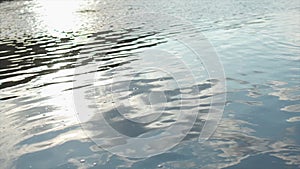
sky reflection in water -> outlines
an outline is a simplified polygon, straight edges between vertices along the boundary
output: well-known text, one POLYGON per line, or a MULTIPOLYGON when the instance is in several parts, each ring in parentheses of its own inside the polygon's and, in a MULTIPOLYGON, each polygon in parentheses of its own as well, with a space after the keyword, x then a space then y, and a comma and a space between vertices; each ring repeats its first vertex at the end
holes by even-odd
MULTIPOLYGON (((1 108, 0 112, 0 162, 4 168, 138 168, 196 168, 300 168, 300 139, 299 135, 300 127, 299 102, 300 98, 299 87, 300 73, 299 2, 266 0, 260 1, 221 1, 211 2, 201 1, 175 2, 155 1, 140 2, 126 1, 91 1, 87 0, 67 1, 54 1, 35 0, 31 1, 5 1, 0 3, 0 104, 1 108), (139 47, 149 50, 149 43, 155 46, 166 45, 171 52, 174 45, 167 39, 136 30, 108 31, 106 25, 127 14, 145 12, 161 12, 181 17, 194 23, 197 28, 192 30, 185 29, 189 35, 203 33, 210 41, 215 48, 224 66, 227 79, 227 102, 223 118, 213 137, 203 144, 198 144, 197 140, 206 114, 209 108, 210 89, 213 85, 202 66, 196 67, 199 72, 200 110, 200 115, 191 131, 178 146, 165 153, 146 159, 127 159, 113 155, 96 146, 82 130, 75 113, 72 89, 82 88, 87 91, 92 88, 87 84, 100 86, 110 82, 108 75, 113 68, 121 69, 133 63, 139 47), (86 68, 87 72, 94 62, 98 64, 99 73, 96 77, 96 81, 88 82, 82 86, 73 86, 74 78, 81 75, 74 75, 74 69, 78 67, 86 68), (115 40, 121 41, 120 45, 113 49, 116 53, 107 54, 115 40)), ((175 117, 171 108, 161 119, 144 127, 123 131, 129 135, 137 135, 171 125, 175 117)), ((150 75, 140 77, 145 83, 132 84, 148 90, 146 84, 151 84, 150 89, 161 91, 169 87, 161 84, 159 80, 150 75)), ((132 100, 138 109, 143 95, 136 93, 132 100)), ((99 95, 97 101, 104 106, 110 100, 99 95)), ((176 103, 176 98, 172 98, 176 93, 176 88, 169 93, 171 103, 176 103)), ((133 118, 140 114, 126 114, 133 118)), ((178 24, 177 31, 184 31, 178 24)))

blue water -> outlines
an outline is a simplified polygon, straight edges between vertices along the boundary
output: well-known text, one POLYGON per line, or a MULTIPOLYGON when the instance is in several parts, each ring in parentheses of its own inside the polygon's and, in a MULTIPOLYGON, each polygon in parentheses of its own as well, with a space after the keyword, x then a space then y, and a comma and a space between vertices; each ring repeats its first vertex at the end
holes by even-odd
MULTIPOLYGON (((172 169, 224 168, 229 169, 296 169, 300 167, 300 2, 291 0, 231 0, 151 1, 100 1, 96 0, 56 1, 37 0, 23 1, 0 1, 0 169, 22 169, 31 168, 42 169, 91 168, 112 169, 116 168, 151 169, 155 168, 172 169), (197 42, 203 42, 197 37, 205 37, 214 50, 223 66, 226 79, 226 98, 225 107, 217 128, 206 142, 198 142, 209 111, 211 107, 209 100, 215 95, 223 95, 212 92, 220 79, 211 79, 201 60, 194 59, 191 50, 173 38, 180 34, 189 37, 197 42), (115 152, 125 153, 125 149, 115 149, 114 154, 104 146, 121 145, 131 142, 134 138, 146 138, 167 130, 176 123, 180 124, 176 131, 185 137, 169 149, 165 148, 173 144, 172 135, 162 139, 158 137, 153 142, 161 141, 157 147, 164 151, 146 158, 135 158, 116 155, 115 152), (115 131, 127 136, 127 140, 118 139, 111 131, 115 131), (150 21, 153 28, 143 29, 150 21), (156 19, 150 19, 153 13, 159 14, 156 19), (76 92, 82 92, 82 98, 76 97, 76 92), (185 119, 178 118, 180 114, 185 114, 185 119), (191 78, 189 72, 193 72, 195 76, 191 78), (170 21, 171 17, 179 19, 170 21), (124 116, 127 120, 119 119, 124 116), (109 131, 106 124, 111 126, 109 131)), ((141 154, 151 153, 151 148, 144 150, 140 144, 133 148, 141 147, 141 154)), ((222 67, 215 67, 220 71, 222 67)))

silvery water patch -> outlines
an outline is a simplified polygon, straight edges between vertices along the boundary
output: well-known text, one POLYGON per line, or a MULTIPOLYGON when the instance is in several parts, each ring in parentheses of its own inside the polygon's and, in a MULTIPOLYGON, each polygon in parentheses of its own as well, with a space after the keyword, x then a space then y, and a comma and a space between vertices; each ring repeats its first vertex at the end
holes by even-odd
POLYGON ((204 122, 199 134, 199 143, 205 141, 213 134, 222 116, 226 97, 225 77, 223 67, 216 53, 210 43, 191 23, 180 18, 159 13, 139 13, 118 19, 105 27, 105 34, 99 33, 93 37, 96 42, 101 43, 102 48, 89 56, 90 64, 79 63, 75 71, 74 88, 74 102, 79 121, 86 134, 99 146, 108 151, 117 155, 133 158, 144 158, 163 153, 180 143, 187 135, 199 117, 199 111, 202 105, 208 106, 208 112, 201 116, 204 122), (201 98, 208 98, 208 104, 202 104, 201 98))

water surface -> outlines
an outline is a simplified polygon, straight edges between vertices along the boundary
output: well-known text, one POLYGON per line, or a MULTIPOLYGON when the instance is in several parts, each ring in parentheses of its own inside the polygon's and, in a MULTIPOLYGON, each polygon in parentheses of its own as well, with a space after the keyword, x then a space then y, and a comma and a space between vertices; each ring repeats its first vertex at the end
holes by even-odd
POLYGON ((121 168, 134 168, 138 169, 167 168, 177 169, 188 168, 221 168, 236 169, 268 168, 277 169, 288 168, 295 169, 300 167, 300 83, 300 12, 300 3, 296 1, 271 0, 249 1, 238 0, 192 1, 97 1, 87 0, 67 1, 47 1, 41 0, 17 1, 0 1, 0 135, 0 158, 1 168, 15 168, 19 169, 32 168, 121 168), (178 104, 182 102, 183 110, 194 110, 200 113, 194 126, 182 142, 167 152, 145 159, 129 159, 114 155, 97 146, 82 129, 75 110, 73 91, 85 91, 85 98, 94 100, 94 105, 90 105, 91 109, 99 106, 106 110, 101 112, 116 130, 131 137, 152 134, 159 129, 163 130, 176 122, 178 113, 178 104), (140 54, 145 50, 160 49, 183 56, 188 61, 191 55, 178 44, 168 38, 177 31, 191 37, 203 33, 214 47, 224 67, 227 81, 227 100, 222 119, 216 131, 208 141, 199 144, 197 140, 209 109, 210 89, 214 88, 214 80, 209 78, 203 66, 193 59, 188 62, 191 69, 197 73, 196 83, 189 83, 189 78, 184 76, 184 66, 171 57, 161 57, 151 60, 151 56, 140 54), (130 29, 108 29, 111 24, 119 18, 139 12, 156 12, 178 17, 194 24, 193 28, 179 24, 161 34, 157 32, 143 30, 137 25, 130 29), (111 107, 113 101, 103 86, 113 84, 114 91, 118 91, 118 99, 130 105, 122 108, 128 110, 123 115, 133 121, 129 122, 118 119, 119 115, 111 107), (154 66, 168 67, 181 81, 181 91, 171 75, 163 71, 142 68, 154 66), (148 110, 146 105, 154 104, 157 111, 164 107, 163 113, 157 115, 148 110), (85 81, 75 82, 82 76, 94 75, 85 81), (152 123, 132 126, 141 119, 152 123), (75 74, 77 69, 82 69, 85 73, 75 74), (146 103, 149 92, 151 93, 150 102, 146 103), (125 85, 129 87, 126 91, 122 91, 125 85), (134 81, 125 78, 134 76, 134 81), (112 76, 119 77, 111 81, 112 76), (162 106, 165 101, 169 104, 162 106))

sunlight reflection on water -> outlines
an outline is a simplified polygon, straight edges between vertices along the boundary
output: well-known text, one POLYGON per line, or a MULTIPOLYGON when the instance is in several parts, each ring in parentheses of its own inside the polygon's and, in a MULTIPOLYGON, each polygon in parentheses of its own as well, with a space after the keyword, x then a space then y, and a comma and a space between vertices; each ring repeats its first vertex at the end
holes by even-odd
MULTIPOLYGON (((135 168, 216 168, 296 168, 300 167, 299 108, 299 74, 300 41, 299 36, 299 2, 278 0, 247 1, 238 1, 226 0, 221 2, 196 1, 149 1, 145 2, 119 1, 66 0, 60 1, 32 0, 34 1, 8 1, 0 2, 0 118, 0 163, 5 168, 135 168), (204 121, 198 120, 183 142, 168 152, 146 159, 127 159, 111 155, 95 145, 82 131, 74 110, 72 90, 80 87, 88 91, 89 86, 73 86, 74 78, 74 68, 83 67, 88 73, 90 68, 96 61, 99 71, 93 81, 86 83, 100 87, 113 82, 104 75, 114 68, 128 72, 127 67, 119 63, 132 61, 133 56, 127 54, 140 48, 149 50, 149 44, 161 45, 173 52, 180 48, 166 38, 150 34, 144 34, 137 29, 117 31, 109 31, 104 27, 124 15, 146 10, 153 12, 161 12, 182 17, 194 23, 197 28, 191 30, 178 26, 173 28, 191 35, 203 33, 215 47, 224 65, 228 84, 228 99, 223 119, 211 140, 203 144, 198 144, 197 139, 204 121), (116 40, 120 44, 111 49, 116 40), (115 52, 104 56, 107 51, 115 52)), ((202 66, 193 65, 199 72, 199 80, 203 80, 202 84, 197 86, 200 92, 199 119, 204 118, 209 110, 210 91, 213 81, 206 81, 207 77, 202 66)), ((165 114, 162 120, 149 124, 144 128, 135 128, 131 126, 116 126, 125 131, 126 127, 131 129, 127 134, 135 135, 173 124, 175 117, 173 113, 165 114)), ((158 75, 149 73, 139 78, 146 81, 133 83, 130 87, 146 90, 149 83, 154 91, 159 92, 163 89, 174 89, 168 85, 162 83, 153 77, 158 75)), ((144 95, 134 89, 130 102, 140 110, 144 95)), ((100 96, 95 100, 109 110, 108 100, 100 96)), ((134 121, 141 113, 126 115, 134 121)), ((176 101, 176 90, 167 98, 176 101)), ((169 107, 169 113, 177 106, 169 107)), ((163 63, 172 63, 174 60, 168 60, 163 63)), ((137 65, 137 69, 143 68, 143 65, 137 65)), ((164 66, 162 62, 156 66, 164 66)), ((191 96, 184 104, 191 104, 188 100, 191 96)), ((161 80, 167 82, 171 79, 161 80)), ((157 118, 152 116, 150 120, 157 118)))

